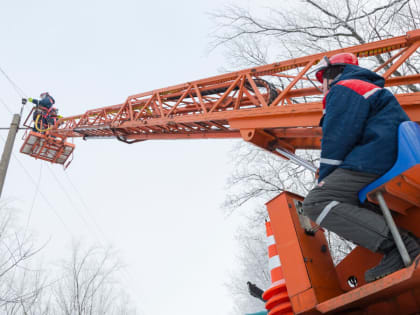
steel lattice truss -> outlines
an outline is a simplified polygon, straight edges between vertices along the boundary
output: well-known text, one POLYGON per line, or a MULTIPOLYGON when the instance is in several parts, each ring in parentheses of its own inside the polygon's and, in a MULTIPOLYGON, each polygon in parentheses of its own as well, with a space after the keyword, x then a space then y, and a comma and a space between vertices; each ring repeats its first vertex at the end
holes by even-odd
MULTIPOLYGON (((304 148, 319 148, 321 133, 318 123, 322 114, 321 93, 311 85, 305 74, 324 56, 331 56, 340 52, 352 52, 360 58, 386 54, 387 62, 374 70, 382 75, 386 80, 386 86, 400 86, 420 83, 420 75, 416 73, 391 77, 420 46, 420 30, 414 30, 405 35, 375 42, 289 60, 212 77, 130 96, 121 104, 90 110, 83 114, 62 119, 46 134, 64 140, 70 137, 114 137, 127 143, 151 139, 224 138, 242 137, 266 148, 272 136, 289 149, 304 148)), ((397 98, 412 120, 420 122, 420 92, 398 94, 397 98)))

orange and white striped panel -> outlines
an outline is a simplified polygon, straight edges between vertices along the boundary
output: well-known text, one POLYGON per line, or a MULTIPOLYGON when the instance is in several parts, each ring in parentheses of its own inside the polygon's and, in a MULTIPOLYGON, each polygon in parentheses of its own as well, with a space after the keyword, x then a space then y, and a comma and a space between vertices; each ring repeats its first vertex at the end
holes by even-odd
POLYGON ((272 230, 270 221, 266 221, 267 241, 268 248, 269 264, 269 268, 271 276, 272 283, 282 280, 284 280, 284 278, 281 266, 281 261, 277 251, 276 245, 274 237, 272 230))

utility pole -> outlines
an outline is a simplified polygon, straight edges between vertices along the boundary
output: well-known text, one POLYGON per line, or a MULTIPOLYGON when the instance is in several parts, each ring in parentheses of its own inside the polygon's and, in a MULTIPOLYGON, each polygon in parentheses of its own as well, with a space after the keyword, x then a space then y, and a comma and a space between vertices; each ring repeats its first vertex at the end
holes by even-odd
POLYGON ((19 126, 21 115, 17 114, 14 114, 13 117, 10 127, 7 139, 5 144, 0 163, 0 198, 2 193, 2 192, 8 167, 14 143, 19 126))

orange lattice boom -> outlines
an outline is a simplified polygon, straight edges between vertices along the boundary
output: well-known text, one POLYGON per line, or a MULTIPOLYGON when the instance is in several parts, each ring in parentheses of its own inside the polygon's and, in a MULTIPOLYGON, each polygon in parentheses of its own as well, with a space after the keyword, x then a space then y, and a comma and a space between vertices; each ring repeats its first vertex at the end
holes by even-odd
MULTIPOLYGON (((330 56, 340 52, 353 52, 361 58, 383 54, 394 54, 386 63, 376 69, 386 80, 386 86, 397 86, 420 83, 420 74, 414 74, 395 77, 390 76, 420 47, 420 30, 413 30, 405 35, 371 43, 351 47, 284 61, 234 72, 129 96, 125 102, 121 104, 89 110, 84 114, 61 119, 46 135, 60 137, 64 141, 70 137, 113 137, 129 143, 152 139, 228 138, 242 138, 264 148, 278 146, 293 151, 302 148, 320 148, 321 130, 318 125, 322 112, 320 92, 310 84, 304 74, 325 55, 330 56), (272 84, 280 79, 284 87, 280 89, 272 84)), ((420 122, 420 92, 395 95, 412 120, 420 122)))

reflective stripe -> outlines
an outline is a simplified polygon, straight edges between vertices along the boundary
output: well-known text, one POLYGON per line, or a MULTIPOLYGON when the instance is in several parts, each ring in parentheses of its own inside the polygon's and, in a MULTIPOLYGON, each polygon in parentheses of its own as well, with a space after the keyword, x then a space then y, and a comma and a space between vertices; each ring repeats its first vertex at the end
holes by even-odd
POLYGON ((283 284, 285 283, 285 279, 283 279, 273 282, 271 286, 273 287, 278 285, 283 284))
POLYGON ((316 222, 316 224, 320 225, 321 223, 332 208, 339 204, 339 202, 337 201, 332 201, 325 207, 317 218, 315 222, 316 222))
POLYGON ((321 158, 320 161, 320 163, 331 165, 338 165, 342 164, 343 161, 342 160, 338 160, 323 158, 321 158))
POLYGON ((275 240, 273 235, 269 236, 267 238, 267 245, 270 246, 275 244, 275 240))
POLYGON ((274 256, 270 258, 269 259, 269 269, 270 271, 274 269, 274 268, 281 267, 281 263, 278 255, 277 255, 275 256, 274 256))
POLYGON ((365 93, 363 96, 366 100, 368 98, 372 95, 377 91, 382 89, 381 88, 375 88, 365 93))

